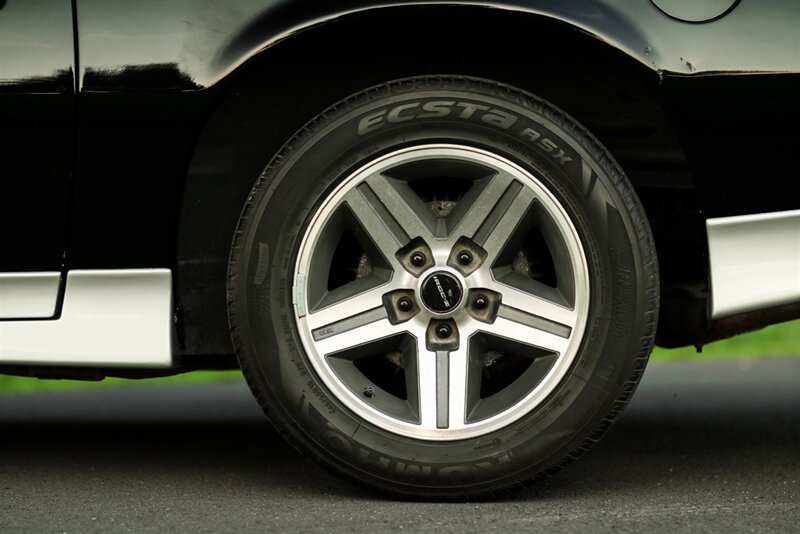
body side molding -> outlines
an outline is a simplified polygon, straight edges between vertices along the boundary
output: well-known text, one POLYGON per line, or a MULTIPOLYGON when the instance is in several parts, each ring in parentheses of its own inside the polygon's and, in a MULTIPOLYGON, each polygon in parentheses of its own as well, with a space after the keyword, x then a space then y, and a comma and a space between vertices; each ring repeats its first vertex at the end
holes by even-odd
POLYGON ((706 224, 708 238, 712 302, 711 315, 714 319, 755 310, 775 307, 800 301, 800 210, 707 219, 706 224))
POLYGON ((67 272, 64 300, 61 316, 53 320, 0 321, 0 364, 166 368, 172 365, 173 308, 172 303, 172 272, 168 269, 137 269, 133 270, 77 270, 67 272))
POLYGON ((61 277, 58 271, 47 272, 0 273, 0 320, 15 319, 38 319, 49 318, 55 316, 61 277))

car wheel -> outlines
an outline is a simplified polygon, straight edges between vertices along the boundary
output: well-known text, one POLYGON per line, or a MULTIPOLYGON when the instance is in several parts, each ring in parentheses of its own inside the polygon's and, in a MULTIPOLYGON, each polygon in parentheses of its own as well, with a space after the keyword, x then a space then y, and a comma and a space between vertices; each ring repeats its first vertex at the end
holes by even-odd
POLYGON ((234 344, 248 383, 272 422, 296 447, 333 470, 359 482, 394 493, 437 498, 492 495, 551 474, 581 454, 604 433, 632 395, 652 347, 657 317, 658 277, 654 244, 643 210, 628 180, 610 155, 580 124, 547 102, 521 90, 492 81, 465 77, 427 76, 389 82, 349 97, 323 112, 289 140, 259 178, 246 202, 232 247, 228 284, 229 318, 234 344))

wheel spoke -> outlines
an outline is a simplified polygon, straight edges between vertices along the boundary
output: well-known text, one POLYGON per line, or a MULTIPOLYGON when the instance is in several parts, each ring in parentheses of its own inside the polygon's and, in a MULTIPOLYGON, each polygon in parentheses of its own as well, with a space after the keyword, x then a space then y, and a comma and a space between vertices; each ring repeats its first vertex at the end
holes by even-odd
POLYGON ((408 238, 421 237, 428 240, 432 235, 431 228, 435 227, 434 215, 429 209, 407 184, 400 182, 393 185, 387 177, 380 173, 376 173, 367 178, 366 183, 369 187, 360 186, 365 197, 372 201, 370 193, 363 190, 370 190, 379 203, 377 211, 382 214, 382 218, 390 217, 402 230, 408 238))
POLYGON ((433 215, 420 199, 406 186, 407 191, 400 191, 381 174, 375 174, 360 185, 348 192, 344 199, 347 204, 375 244, 392 264, 395 264, 395 253, 412 239, 418 237, 430 240, 432 234, 423 219, 433 218, 433 215))
POLYGON ((422 428, 443 429, 463 427, 466 414, 468 360, 466 346, 452 352, 444 351, 431 352, 426 349, 424 339, 418 345, 419 398, 420 420, 422 428))
POLYGON ((425 339, 425 333, 421 331, 421 335, 417 335, 417 360, 419 403, 420 423, 423 428, 437 428, 438 400, 437 394, 438 387, 437 368, 438 354, 427 350, 425 339))
POLYGON ((371 197, 371 189, 353 188, 344 198, 344 200, 356 218, 361 224, 370 238, 393 267, 397 264, 395 256, 396 252, 408 242, 408 236, 398 224, 393 219, 382 212, 378 201, 371 197))
MULTIPOLYGON (((307 315, 307 325, 313 331, 362 316, 365 321, 371 317, 375 309, 379 308, 383 309, 382 296, 388 290, 386 285, 382 285, 325 307, 307 315)), ((370 323, 378 319, 371 319, 370 323)))
POLYGON ((544 330, 534 323, 527 322, 517 322, 526 320, 524 316, 516 315, 513 316, 515 320, 502 316, 498 316, 494 323, 490 325, 482 325, 481 330, 491 334, 543 349, 547 351, 556 353, 560 355, 565 352, 570 343, 570 336, 565 337, 544 330))
POLYGON ((504 172, 500 172, 487 179, 488 183, 479 189, 477 183, 459 203, 466 205, 465 211, 450 235, 450 241, 455 241, 462 236, 472 238, 494 213, 498 218, 502 212, 504 197, 510 197, 509 200, 518 193, 521 186, 512 186, 516 183, 510 174, 504 172))
POLYGON ((445 351, 438 351, 436 354, 436 383, 437 399, 436 410, 437 415, 436 424, 437 428, 448 428, 450 419, 449 414, 450 376, 449 378, 450 369, 449 360, 450 362, 449 352, 445 351))
POLYGON ((467 344, 463 341, 458 350, 449 353, 449 370, 448 374, 449 380, 448 410, 449 426, 453 428, 463 427, 466 417, 467 392, 468 382, 467 378, 469 369, 468 354, 467 344))
POLYGON ((519 312, 533 316, 563 328, 573 329, 578 319, 578 315, 575 310, 561 305, 546 298, 503 284, 491 284, 492 288, 502 294, 502 305, 498 314, 506 317, 515 312, 519 312))
POLYGON ((488 219, 477 232, 474 239, 479 244, 487 251, 490 265, 503 249, 507 241, 527 212, 534 198, 533 192, 527 188, 521 188, 508 205, 501 217, 494 220, 488 219))
POLYGON ((392 325, 385 317, 376 321, 371 321, 356 327, 339 332, 334 332, 327 336, 316 340, 317 351, 326 356, 373 342, 398 333, 404 330, 402 326, 392 325))

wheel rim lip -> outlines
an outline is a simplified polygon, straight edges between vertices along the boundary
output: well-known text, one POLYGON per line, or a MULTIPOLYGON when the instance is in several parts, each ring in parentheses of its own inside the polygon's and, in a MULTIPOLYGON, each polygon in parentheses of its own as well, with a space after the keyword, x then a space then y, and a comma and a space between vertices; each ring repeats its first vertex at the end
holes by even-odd
MULTIPOLYGON (((524 168, 500 155, 471 146, 452 144, 425 144, 393 151, 368 162, 350 174, 330 192, 318 207, 305 228, 294 266, 293 287, 295 297, 300 293, 302 302, 293 302, 293 310, 301 342, 311 364, 321 380, 340 402, 364 420, 388 432, 415 439, 430 441, 452 441, 482 436, 503 428, 525 416, 541 405, 567 376, 581 346, 588 319, 590 280, 584 247, 575 227, 562 205, 540 179, 524 168), (331 215, 340 204, 345 193, 374 173, 417 160, 438 158, 464 160, 488 167, 513 172, 513 177, 536 191, 535 199, 544 205, 548 214, 557 224, 567 246, 574 275, 575 293, 574 309, 578 312, 568 349, 558 356, 555 363, 543 379, 520 400, 501 412, 480 421, 455 428, 442 429, 425 427, 395 418, 365 403, 344 384, 326 361, 326 355, 318 353, 305 313, 310 309, 305 286, 313 252, 331 215), (299 284, 303 285, 303 291, 295 291, 299 284)), ((457 279, 462 283, 462 299, 458 306, 446 315, 462 319, 465 315, 463 305, 470 287, 482 285, 481 277, 475 277, 472 284, 467 284, 457 271, 443 264, 444 252, 433 250, 437 264, 417 278, 404 271, 393 270, 389 280, 379 287, 413 287, 418 292, 424 280, 434 271, 445 271, 458 275, 457 279)), ((482 333, 479 329, 471 332, 461 341, 468 344, 473 335, 482 333)), ((494 285, 510 287, 498 280, 491 274, 494 285)), ((431 313, 435 317, 443 316, 431 313)))

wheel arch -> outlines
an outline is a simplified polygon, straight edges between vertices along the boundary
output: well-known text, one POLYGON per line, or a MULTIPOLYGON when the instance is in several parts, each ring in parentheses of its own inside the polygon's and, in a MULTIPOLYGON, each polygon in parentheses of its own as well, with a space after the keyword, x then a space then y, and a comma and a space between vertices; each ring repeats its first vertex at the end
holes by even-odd
MULTIPOLYGON (((540 10, 512 6, 491 9, 477 5, 376 8, 358 7, 334 17, 321 17, 304 26, 265 37, 267 17, 258 18, 217 57, 218 68, 228 74, 214 86, 221 93, 217 105, 199 135, 184 188, 177 237, 176 286, 179 309, 179 351, 187 355, 232 353, 226 318, 225 281, 230 243, 243 202, 258 175, 286 140, 318 112, 354 92, 389 79, 422 74, 448 73, 486 77, 520 87, 553 102, 584 124, 619 160, 637 187, 683 196, 693 188, 686 161, 659 96, 659 76, 644 51, 644 39, 628 20, 604 3, 593 3, 594 27, 563 11, 578 9, 559 3, 540 10), (642 45, 638 56, 631 51, 642 45)), ((661 208, 663 195, 655 194, 652 207, 645 198, 646 210, 661 208)))
MULTIPOLYGON (((315 31, 325 26, 359 19, 368 20, 365 26, 379 24, 383 20, 391 22, 383 29, 390 30, 399 27, 394 18, 398 14, 412 13, 417 23, 420 18, 439 17, 432 10, 440 9, 444 3, 433 1, 400 1, 389 4, 372 0, 352 0, 338 3, 294 2, 269 2, 267 6, 254 12, 247 23, 238 28, 234 34, 217 47, 214 55, 206 61, 204 72, 197 81, 201 85, 207 87, 219 81, 254 57, 302 34, 315 31)), ((624 10, 608 0, 584 0, 568 2, 529 2, 522 0, 500 3, 482 0, 457 0, 446 4, 447 13, 457 15, 460 23, 472 17, 483 22, 498 15, 503 19, 520 18, 559 21, 597 39, 614 48, 654 71, 667 68, 668 64, 661 51, 652 48, 653 35, 645 23, 668 21, 654 6, 644 2, 636 6, 626 6, 624 10)), ((459 29, 451 24, 437 29, 446 32, 459 29)))

